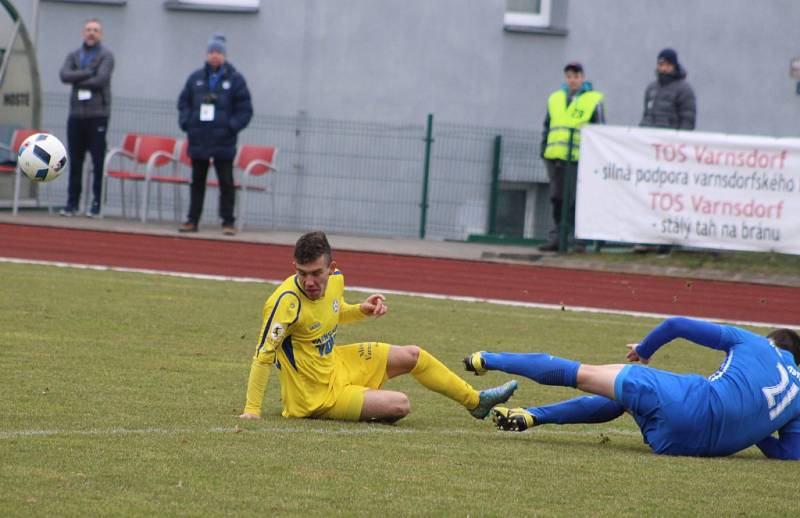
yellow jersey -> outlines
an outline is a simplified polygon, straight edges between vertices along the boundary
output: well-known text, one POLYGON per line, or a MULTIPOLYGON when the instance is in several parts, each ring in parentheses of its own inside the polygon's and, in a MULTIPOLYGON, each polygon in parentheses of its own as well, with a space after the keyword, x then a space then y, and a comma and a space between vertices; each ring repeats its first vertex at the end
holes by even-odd
POLYGON ((337 358, 335 341, 338 325, 368 318, 360 309, 360 304, 349 304, 344 301, 344 276, 337 269, 329 278, 325 293, 319 300, 311 300, 306 296, 296 276, 288 277, 265 302, 259 342, 253 361, 248 386, 245 412, 260 415, 264 392, 269 377, 271 364, 275 363, 279 370, 284 417, 311 417, 319 415, 332 407, 343 387, 349 383, 346 369, 337 358))

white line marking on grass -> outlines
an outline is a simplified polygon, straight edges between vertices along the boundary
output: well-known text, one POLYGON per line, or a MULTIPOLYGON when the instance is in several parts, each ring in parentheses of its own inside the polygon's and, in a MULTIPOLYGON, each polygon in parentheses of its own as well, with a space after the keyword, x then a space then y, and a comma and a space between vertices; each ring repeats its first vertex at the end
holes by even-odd
MULTIPOLYGON (((248 429, 244 428, 216 427, 204 429, 180 428, 143 428, 139 429, 121 428, 74 430, 34 430, 0 431, 0 440, 48 437, 64 437, 81 436, 104 437, 123 435, 171 435, 194 434, 274 434, 278 433, 291 434, 351 435, 386 434, 411 435, 422 434, 473 436, 485 437, 487 431, 481 431, 462 429, 436 430, 427 430, 366 424, 352 428, 313 428, 271 427, 248 429)), ((640 436, 639 431, 613 428, 599 428, 592 430, 562 430, 538 428, 528 433, 551 435, 594 436, 607 435, 640 436)), ((502 435, 517 436, 516 432, 502 435)))
MULTIPOLYGON (((464 296, 457 296, 357 286, 348 286, 348 290, 372 293, 377 292, 388 294, 419 297, 437 300, 450 300, 464 302, 479 302, 499 305, 584 313, 609 314, 662 319, 679 314, 669 314, 563 305, 526 302, 498 299, 464 296)), ((50 261, 32 260, 0 257, 0 263, 39 265, 99 271, 107 271, 153 275, 159 275, 182 278, 192 279, 249 283, 264 283, 281 284, 283 280, 249 277, 240 277, 146 269, 119 267, 50 261)), ((778 323, 732 320, 711 319, 720 322, 758 327, 785 327, 785 323, 778 323)))

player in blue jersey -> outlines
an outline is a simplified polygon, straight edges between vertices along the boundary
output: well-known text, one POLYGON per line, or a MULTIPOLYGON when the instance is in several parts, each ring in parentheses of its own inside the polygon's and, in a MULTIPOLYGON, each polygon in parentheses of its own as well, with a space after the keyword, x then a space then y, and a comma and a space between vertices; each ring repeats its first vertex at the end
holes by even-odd
POLYGON ((626 411, 632 415, 651 449, 660 454, 702 456, 726 456, 755 445, 769 458, 800 461, 800 373, 797 366, 800 359, 800 336, 790 329, 778 329, 763 337, 736 327, 678 317, 667 319, 651 331, 640 344, 628 344, 627 361, 647 364, 654 353, 663 345, 677 338, 683 338, 704 346, 726 352, 726 356, 718 371, 707 378, 694 374, 677 374, 640 365, 587 365, 546 354, 474 353, 465 359, 466 369, 480 375, 491 369, 523 375, 541 384, 574 387, 594 395, 580 397, 554 404, 524 409, 496 407, 492 410, 494 423, 502 430, 522 431, 530 427, 546 424, 600 423, 615 419, 626 411))

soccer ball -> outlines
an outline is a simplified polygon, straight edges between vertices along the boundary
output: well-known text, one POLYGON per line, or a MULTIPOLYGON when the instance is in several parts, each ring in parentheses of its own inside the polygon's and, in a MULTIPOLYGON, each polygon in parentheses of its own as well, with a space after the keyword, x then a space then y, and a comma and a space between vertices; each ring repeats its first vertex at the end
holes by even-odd
POLYGON ((56 179, 61 173, 65 167, 67 162, 66 150, 61 141, 52 135, 44 133, 38 133, 30 136, 23 142, 19 149, 17 163, 21 172, 33 182, 49 182, 56 179))

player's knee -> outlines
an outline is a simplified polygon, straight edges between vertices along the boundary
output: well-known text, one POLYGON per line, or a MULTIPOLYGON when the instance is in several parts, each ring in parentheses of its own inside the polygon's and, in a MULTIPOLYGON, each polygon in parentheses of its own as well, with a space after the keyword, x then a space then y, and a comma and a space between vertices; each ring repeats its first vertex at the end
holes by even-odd
POLYGON ((410 373, 417 366, 420 356, 421 349, 413 344, 408 346, 393 346, 390 352, 387 367, 387 374, 389 378, 399 375, 410 373))
POLYGON ((419 346, 414 345, 404 346, 404 351, 406 358, 407 363, 413 368, 417 364, 420 354, 421 350, 419 346))
POLYGON ((410 414, 411 410, 411 405, 410 400, 407 395, 400 393, 397 398, 396 397, 394 403, 392 406, 393 415, 396 419, 400 419, 410 414))

